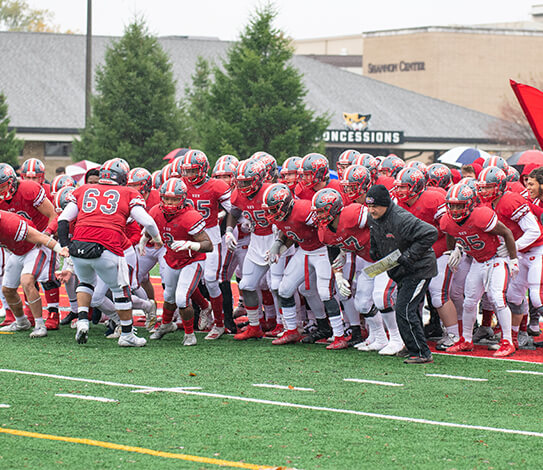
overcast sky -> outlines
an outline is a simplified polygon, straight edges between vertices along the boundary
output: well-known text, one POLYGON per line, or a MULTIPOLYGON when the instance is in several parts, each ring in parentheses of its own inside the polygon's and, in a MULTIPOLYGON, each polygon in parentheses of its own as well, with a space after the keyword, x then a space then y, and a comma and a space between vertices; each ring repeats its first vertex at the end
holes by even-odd
MULTIPOLYGON (((543 2, 542 0, 338 0, 274 0, 278 14, 275 26, 295 39, 356 34, 366 31, 418 26, 460 24, 464 25, 496 22, 525 21, 530 19, 531 5, 543 2)), ((208 36, 228 40, 236 40, 257 7, 266 4, 264 0, 93 0, 93 34, 122 36, 124 28, 137 14, 144 17, 151 33, 158 36, 173 35, 208 36)), ((70 30, 82 34, 86 33, 86 12, 87 0, 25 0, 32 8, 47 9, 54 13, 54 23, 60 26, 62 31, 70 30)))

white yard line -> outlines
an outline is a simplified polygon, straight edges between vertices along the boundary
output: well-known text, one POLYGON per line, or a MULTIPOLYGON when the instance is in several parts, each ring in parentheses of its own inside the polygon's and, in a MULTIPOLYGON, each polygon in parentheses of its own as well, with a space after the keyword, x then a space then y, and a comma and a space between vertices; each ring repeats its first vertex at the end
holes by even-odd
POLYGON ((492 432, 530 436, 543 438, 543 432, 538 432, 483 426, 436 421, 424 419, 374 413, 345 409, 340 409, 275 401, 265 400, 245 397, 211 393, 192 391, 180 388, 161 388, 103 381, 65 376, 7 369, 0 369, 1 372, 38 376, 92 383, 123 387, 151 390, 175 391, 172 393, 234 400, 249 403, 255 403, 276 406, 328 412, 332 413, 347 414, 362 416, 373 418, 445 427, 487 431, 492 432))
POLYGON ((530 361, 519 360, 507 358, 492 357, 476 356, 466 354, 462 354, 454 353, 456 354, 436 352, 432 352, 433 355, 442 355, 450 357, 462 357, 478 359, 486 359, 491 360, 502 361, 522 363, 530 364, 543 365, 543 363, 539 363, 530 361))
POLYGON ((514 370, 507 370, 507 372, 512 373, 522 374, 535 375, 542 375, 543 377, 543 372, 530 371, 514 370))
POLYGON ((133 389, 131 393, 142 393, 147 394, 155 392, 178 392, 184 390, 201 390, 201 387, 173 387, 171 388, 149 388, 134 390, 133 389))
POLYGON ((427 373, 426 376, 453 379, 469 381, 484 382, 488 381, 488 379, 480 378, 457 376, 442 374, 431 374, 427 373))
POLYGON ((8 404, 0 404, 0 408, 10 408, 10 405, 8 404))
POLYGON ((66 394, 58 393, 54 396, 69 398, 73 398, 85 400, 104 402, 113 402, 118 403, 119 401, 115 399, 113 399, 102 397, 91 396, 72 394, 66 394))
POLYGON ((285 390, 305 391, 309 391, 313 392, 316 390, 309 388, 305 388, 299 387, 289 386, 270 384, 251 384, 255 387, 268 388, 280 389, 285 390))
POLYGON ((381 385, 388 386, 401 387, 405 384, 387 382, 370 380, 363 379, 349 378, 344 378, 343 380, 347 382, 350 382, 363 383, 381 385))

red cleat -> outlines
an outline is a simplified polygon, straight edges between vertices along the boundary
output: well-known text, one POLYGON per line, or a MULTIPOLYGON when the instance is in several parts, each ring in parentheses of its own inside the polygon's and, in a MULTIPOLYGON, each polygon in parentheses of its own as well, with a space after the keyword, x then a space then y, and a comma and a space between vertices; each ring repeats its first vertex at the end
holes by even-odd
POLYGON ((493 357, 504 357, 512 355, 516 350, 515 346, 510 342, 504 339, 500 341, 500 346, 498 350, 493 354, 493 357))
POLYGON ((0 327, 6 326, 16 321, 14 316, 11 310, 10 309, 6 309, 6 313, 4 321, 0 324, 0 327))
POLYGON ((272 343, 274 345, 281 345, 300 342, 302 335, 298 332, 297 328, 292 330, 288 330, 280 337, 273 340, 272 343))
POLYGON ((284 331, 283 325, 279 324, 277 324, 273 330, 269 331, 268 330, 265 334, 266 337, 276 337, 281 333, 284 331))
POLYGON ((55 312, 51 313, 48 313, 48 317, 45 322, 45 326, 47 330, 58 330, 59 328, 60 316, 59 312, 55 312))
POLYGON ((256 326, 249 325, 246 330, 235 335, 234 334, 234 339, 237 340, 246 340, 252 338, 261 338, 265 335, 260 327, 260 325, 256 326))
POLYGON ((349 345, 347 341, 344 336, 340 336, 342 337, 334 337, 334 341, 325 348, 329 350, 347 349, 349 345))
POLYGON ((469 342, 465 341, 464 337, 462 336, 454 345, 446 349, 446 352, 453 353, 461 352, 466 351, 472 351, 474 348, 473 342, 469 342))

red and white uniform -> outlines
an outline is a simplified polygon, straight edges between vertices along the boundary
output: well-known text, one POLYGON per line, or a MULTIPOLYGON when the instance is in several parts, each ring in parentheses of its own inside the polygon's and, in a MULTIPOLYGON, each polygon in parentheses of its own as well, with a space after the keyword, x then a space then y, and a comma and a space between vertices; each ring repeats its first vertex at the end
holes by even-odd
POLYGON ((158 205, 152 208, 149 213, 156 223, 160 234, 166 248, 164 259, 165 263, 161 267, 161 275, 165 284, 164 299, 167 303, 175 304, 180 308, 186 308, 189 304, 190 297, 198 285, 203 275, 203 264, 207 254, 185 250, 176 252, 171 249, 171 244, 175 241, 185 240, 194 241, 194 236, 201 232, 205 229, 205 222, 201 215, 189 205, 180 210, 175 216, 166 218, 158 205))
POLYGON ((391 191, 395 184, 395 178, 390 176, 383 175, 379 175, 375 183, 376 185, 380 184, 385 186, 389 191, 391 191))
POLYGON ((529 193, 527 189, 524 185, 518 181, 511 181, 506 183, 506 191, 510 191, 519 194, 524 198, 529 201, 529 193))
MULTIPOLYGON (((295 187, 294 194, 298 199, 303 199, 311 201, 316 192, 313 186, 311 189, 300 182, 298 182, 295 187)), ((344 194, 340 184, 338 180, 334 179, 330 179, 328 183, 325 187, 333 189, 337 191, 342 195, 343 201, 345 204, 348 202, 345 194, 344 194)))
POLYGON ((47 197, 45 190, 36 182, 28 180, 20 180, 17 189, 11 200, 0 201, 0 210, 13 212, 32 222, 34 227, 39 231, 44 231, 47 226, 49 221, 48 217, 44 215, 37 209, 47 197))

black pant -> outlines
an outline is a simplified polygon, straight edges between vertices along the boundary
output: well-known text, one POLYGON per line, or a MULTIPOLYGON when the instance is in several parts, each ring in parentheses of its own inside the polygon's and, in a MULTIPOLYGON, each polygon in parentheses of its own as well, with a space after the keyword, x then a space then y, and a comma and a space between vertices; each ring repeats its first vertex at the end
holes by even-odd
POLYGON ((422 319, 419 312, 420 307, 425 298, 428 288, 430 279, 415 279, 405 278, 397 283, 397 296, 395 313, 400 334, 408 351, 410 356, 429 357, 431 352, 426 342, 423 327, 422 319))

